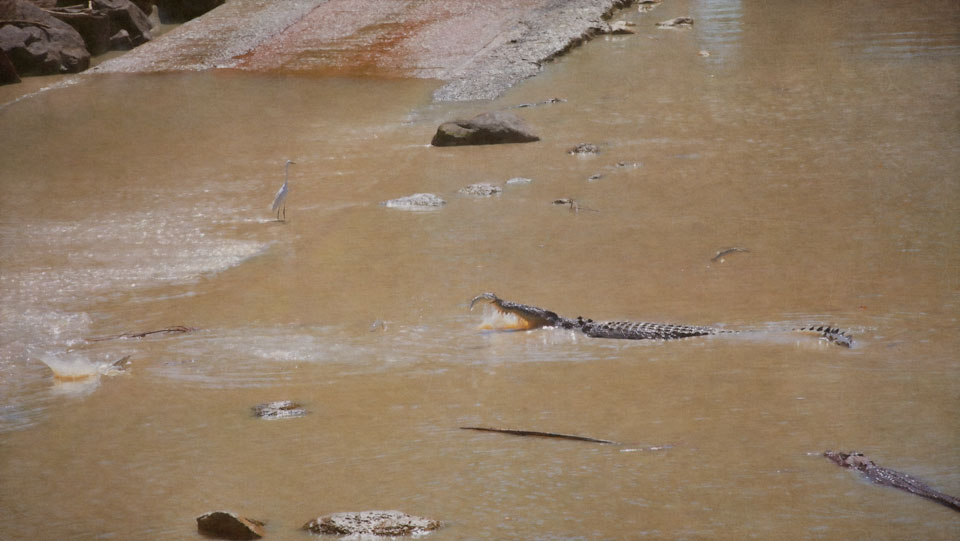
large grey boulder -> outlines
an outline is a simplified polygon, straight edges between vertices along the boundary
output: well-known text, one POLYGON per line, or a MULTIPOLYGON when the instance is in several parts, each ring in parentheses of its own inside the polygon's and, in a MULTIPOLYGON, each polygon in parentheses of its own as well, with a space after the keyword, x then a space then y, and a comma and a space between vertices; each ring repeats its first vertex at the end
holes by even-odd
POLYGON ((304 525, 303 529, 317 534, 338 535, 367 535, 391 537, 412 535, 419 536, 440 528, 443 524, 439 521, 406 514, 399 511, 363 511, 338 513, 317 518, 304 525))
POLYGON ((457 120, 443 123, 438 129, 431 142, 433 146, 449 146, 517 143, 538 141, 539 137, 532 133, 528 125, 518 116, 512 113, 504 112, 488 112, 476 116, 468 120, 457 120))
POLYGON ((0 47, 6 54, 20 75, 38 75, 62 73, 73 73, 85 70, 89 66, 90 56, 79 33, 69 25, 57 19, 42 9, 24 0, 0 0, 0 47))
POLYGON ((92 0, 90 9, 86 3, 49 10, 53 16, 75 28, 83 38, 89 52, 93 55, 98 55, 115 48, 126 49, 134 47, 152 39, 151 32, 152 24, 146 14, 131 0, 92 0))

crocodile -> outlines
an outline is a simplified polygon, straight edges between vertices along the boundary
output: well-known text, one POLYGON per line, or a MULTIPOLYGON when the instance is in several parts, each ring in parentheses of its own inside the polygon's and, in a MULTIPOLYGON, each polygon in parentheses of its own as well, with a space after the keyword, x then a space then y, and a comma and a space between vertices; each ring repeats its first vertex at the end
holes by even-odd
POLYGON ((921 481, 911 476, 898 471, 880 466, 859 452, 855 451, 848 453, 827 450, 822 455, 844 468, 856 470, 873 482, 882 485, 894 487, 934 501, 950 508, 956 511, 960 511, 960 499, 933 489, 921 481))
MULTIPOLYGON (((597 338, 640 340, 668 340, 702 336, 728 334, 738 334, 742 331, 705 326, 642 322, 616 321, 596 321, 579 316, 575 318, 568 318, 546 309, 502 299, 490 292, 485 292, 473 298, 470 303, 470 310, 479 302, 490 303, 500 314, 508 314, 517 318, 517 323, 512 327, 517 330, 526 330, 547 327, 577 330, 590 337, 597 338)), ((838 328, 820 325, 796 328, 792 330, 812 332, 833 343, 845 347, 852 347, 853 341, 849 335, 838 328)))

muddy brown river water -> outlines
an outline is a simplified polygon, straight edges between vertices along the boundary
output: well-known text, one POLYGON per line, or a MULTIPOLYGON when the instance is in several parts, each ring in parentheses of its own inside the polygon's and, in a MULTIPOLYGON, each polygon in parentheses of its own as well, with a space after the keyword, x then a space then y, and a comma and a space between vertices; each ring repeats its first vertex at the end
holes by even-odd
POLYGON ((638 22, 637 35, 596 38, 493 102, 433 103, 434 80, 265 75, 227 71, 34 79, 0 90, 0 502, 2 539, 196 539, 195 516, 222 508, 266 521, 269 539, 306 539, 299 526, 320 514, 367 509, 397 509, 446 521, 430 539, 579 539, 696 538, 957 539, 960 523, 954 511, 909 494, 867 483, 818 455, 826 449, 856 450, 954 495, 960 494, 960 108, 960 9, 952 0, 908 3, 675 1, 640 16, 633 7, 621 16, 638 22), (661 343, 591 339, 568 331, 484 332, 468 300, 483 290, 573 316, 715 325, 762 332, 661 343), (432 149, 429 140, 441 121, 554 97, 567 101, 516 110, 543 136, 536 144, 432 149), (468 425, 561 432, 624 442, 616 446, 458 430, 468 425), (856 346, 849 350, 779 330, 824 322, 850 330, 856 346), (252 418, 251 405, 283 398, 298 401, 311 412, 303 418, 269 421, 252 418), (435 212, 408 212, 379 206, 379 201, 429 191, 449 201, 435 212), (173 326, 197 327, 196 333, 93 342, 86 338, 173 326), (292 158, 286 223, 277 223, 268 207, 292 158), (477 181, 505 185, 501 195, 482 199, 457 193, 477 181), (684 14, 697 21, 690 31, 657 30, 652 23, 684 14), (564 152, 581 141, 599 145, 601 154, 580 159, 564 152), (64 372, 105 372, 81 381, 57 380, 50 365, 64 372), (557 198, 573 198, 596 212, 552 205, 557 198), (104 366, 129 354, 130 369, 116 374, 104 366), (750 250, 711 261, 718 250, 735 246, 750 250))

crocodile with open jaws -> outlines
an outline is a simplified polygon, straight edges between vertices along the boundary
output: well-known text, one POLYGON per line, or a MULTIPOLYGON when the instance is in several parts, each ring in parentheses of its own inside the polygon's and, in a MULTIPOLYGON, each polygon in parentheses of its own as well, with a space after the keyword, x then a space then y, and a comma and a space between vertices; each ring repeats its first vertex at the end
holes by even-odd
MULTIPOLYGON (((658 339, 663 340, 722 334, 734 334, 740 331, 701 326, 637 322, 610 321, 596 322, 591 319, 563 317, 554 312, 534 306, 517 303, 499 298, 493 293, 487 292, 474 297, 470 304, 471 310, 477 302, 486 302, 492 304, 499 313, 515 316, 519 321, 515 328, 519 330, 532 329, 543 327, 554 327, 577 330, 588 336, 598 338, 629 339, 633 340, 658 339)), ((851 347, 853 342, 851 337, 839 329, 826 326, 811 326, 793 330, 814 332, 831 342, 844 347, 851 347)))

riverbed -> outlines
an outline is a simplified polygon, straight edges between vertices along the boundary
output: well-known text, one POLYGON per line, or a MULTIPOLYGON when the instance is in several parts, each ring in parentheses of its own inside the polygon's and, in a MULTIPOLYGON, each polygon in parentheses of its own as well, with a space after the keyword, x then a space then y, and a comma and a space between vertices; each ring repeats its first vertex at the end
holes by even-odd
POLYGON ((641 15, 633 7, 617 16, 637 23, 635 35, 599 37, 545 65, 543 72, 490 102, 436 103, 437 80, 232 71, 95 75, 27 80, 28 91, 0 88, 0 472, 3 539, 197 539, 195 516, 221 508, 266 521, 269 538, 305 538, 299 526, 322 513, 392 508, 446 522, 430 539, 842 538, 947 539, 960 537, 956 512, 905 492, 869 484, 820 456, 826 450, 856 450, 949 494, 960 495, 960 342, 957 332, 960 309, 960 12, 955 3, 761 2, 676 0, 641 15), (489 332, 469 300, 484 291, 570 316, 710 325, 749 332, 665 342, 592 339, 565 329, 489 332), (536 143, 447 148, 428 146, 438 123, 492 109, 519 113, 543 139, 536 143), (464 431, 460 426, 489 426, 575 434, 621 442, 611 445, 464 431), (252 417, 252 405, 289 398, 310 410, 303 418, 268 421, 252 417), (448 202, 435 210, 408 213, 379 203, 417 192, 433 192, 448 202), (850 350, 789 330, 815 323, 841 327, 855 339, 850 350), (268 208, 291 160, 285 223, 268 208), (493 198, 462 195, 459 189, 480 181, 504 186, 493 198), (98 341, 88 339, 176 326, 195 331, 98 341), (92 377, 71 381, 55 378, 50 366, 88 367, 92 377), (694 17, 693 29, 657 29, 653 23, 678 16, 694 17), (581 158, 565 152, 582 141, 596 144, 601 153, 581 158), (580 211, 552 203, 574 198, 580 211), (109 365, 129 355, 124 371, 109 365))

